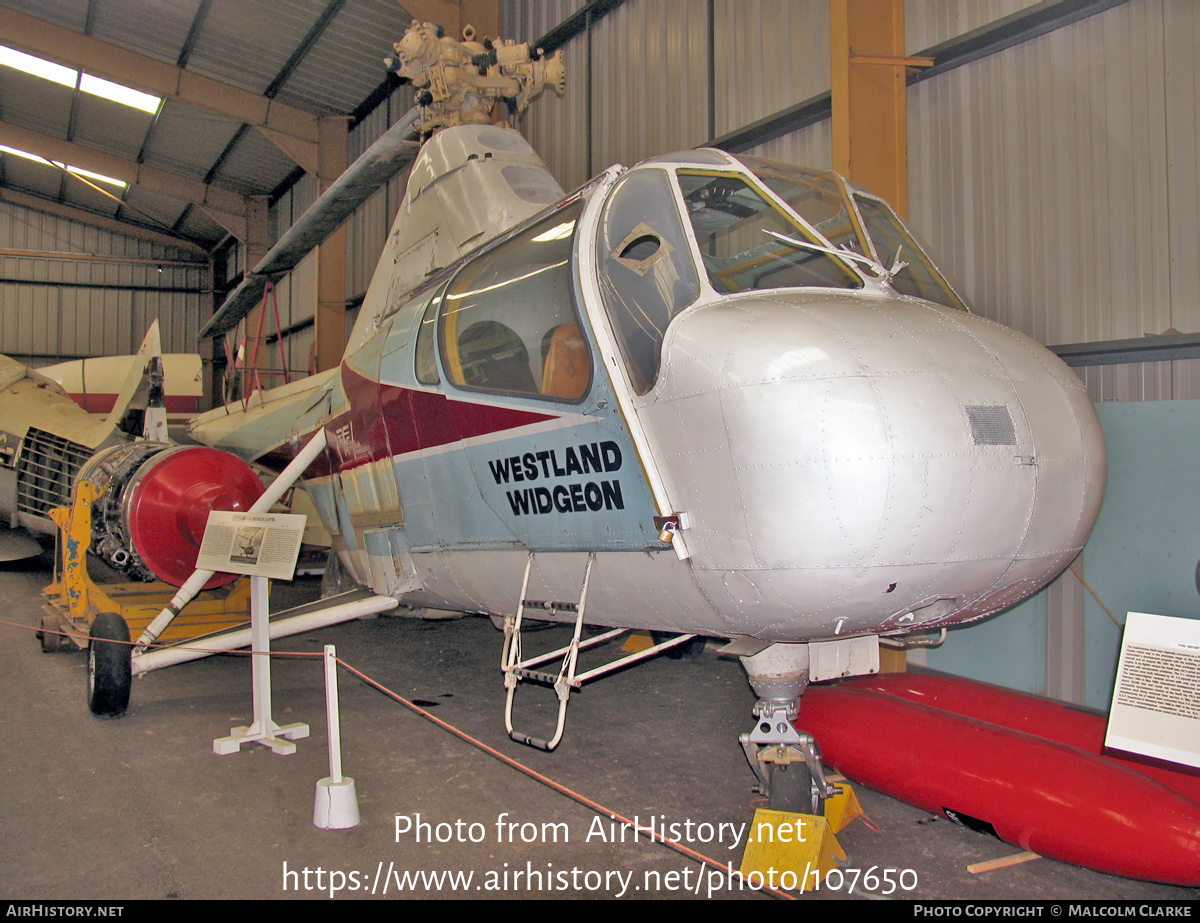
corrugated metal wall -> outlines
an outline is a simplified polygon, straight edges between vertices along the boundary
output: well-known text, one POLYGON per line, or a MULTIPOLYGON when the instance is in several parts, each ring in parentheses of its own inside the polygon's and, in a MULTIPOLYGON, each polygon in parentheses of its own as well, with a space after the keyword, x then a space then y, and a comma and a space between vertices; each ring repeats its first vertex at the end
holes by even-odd
MULTIPOLYGON (((910 215, 981 312, 1049 344, 1131 338, 1174 330, 1200 331, 1200 280, 1197 276, 1198 196, 1197 53, 1200 49, 1200 6, 1187 0, 1134 0, 1125 4, 919 84, 909 91, 910 215)), ((1084 379, 1096 400, 1200 398, 1200 360, 1088 368, 1084 379)))
POLYGON ((0 255, 0 352, 38 367, 73 358, 131 353, 137 349, 151 321, 159 320, 164 352, 195 352, 208 263, 180 266, 176 261, 197 259, 192 254, 9 203, 0 203, 0 250, 63 253, 64 257, 0 255), (67 259, 68 255, 85 255, 96 259, 67 259), (139 261, 118 262, 104 257, 139 261))
POLYGON ((1005 18, 1022 10, 1038 4, 1041 0, 968 0, 907 0, 905 8, 906 51, 911 55, 1005 18))
MULTIPOLYGON (((371 279, 405 189, 407 171, 403 171, 372 195, 347 221, 347 273, 346 298, 351 306, 347 318, 347 334, 352 326, 360 302, 371 279)), ((283 352, 293 376, 307 374, 315 333, 311 323, 316 302, 317 258, 314 251, 292 273, 279 282, 277 289, 281 328, 285 331, 283 352)), ((412 106, 412 87, 402 87, 350 131, 348 137, 348 159, 351 163, 412 106)), ((277 200, 270 210, 272 243, 315 201, 318 186, 314 177, 305 176, 277 200)), ((279 347, 272 342, 260 348, 259 367, 277 371, 281 366, 279 347)), ((274 318, 269 316, 264 328, 268 339, 274 339, 274 318)), ((278 384, 282 377, 272 374, 264 384, 278 384)))
MULTIPOLYGON (((365 293, 405 190, 407 179, 407 169, 390 179, 386 185, 371 196, 356 212, 348 224, 347 298, 355 302, 365 293)), ((401 87, 391 94, 386 103, 375 110, 349 133, 349 157, 351 162, 360 155, 413 106, 413 91, 411 87, 401 87)))
MULTIPOLYGON (((293 377, 304 377, 308 372, 313 336, 311 322, 316 302, 316 252, 304 259, 293 271, 278 282, 275 291, 279 314, 279 326, 285 333, 283 339, 283 357, 293 377)), ((269 211, 272 243, 311 206, 317 196, 317 183, 315 177, 306 175, 281 196, 269 211)), ((282 371, 280 348, 274 340, 276 333, 274 315, 269 313, 263 324, 264 336, 256 366, 277 373, 282 371)), ((272 374, 262 379, 263 386, 269 387, 284 383, 284 375, 272 374)), ((249 330, 246 338, 252 341, 256 331, 249 330)))

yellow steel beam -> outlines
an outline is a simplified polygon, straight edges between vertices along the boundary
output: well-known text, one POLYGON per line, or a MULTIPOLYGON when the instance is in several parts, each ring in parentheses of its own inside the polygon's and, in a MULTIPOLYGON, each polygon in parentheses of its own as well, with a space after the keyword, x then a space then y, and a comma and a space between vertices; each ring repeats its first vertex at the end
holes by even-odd
POLYGON ((0 122, 0 143, 41 157, 47 160, 60 162, 101 174, 200 206, 225 228, 240 239, 244 239, 246 206, 244 197, 235 192, 175 174, 159 168, 129 160, 88 147, 5 122, 0 122))
MULTIPOLYGON (((247 272, 253 269, 265 255, 270 246, 269 209, 269 196, 254 196, 247 198, 246 236, 239 238, 243 248, 245 268, 247 272)), ((274 332, 270 329, 260 330, 260 324, 263 320, 263 304, 261 303, 247 314, 244 330, 245 338, 245 351, 242 374, 241 395, 249 395, 255 369, 251 366, 255 364, 261 366, 264 360, 257 359, 252 363, 256 344, 252 338, 258 337, 262 340, 257 345, 259 351, 264 353, 265 338, 274 332)), ((276 383, 268 381, 264 387, 269 387, 276 383)))
MULTIPOLYGON (((337 366, 343 355, 346 339, 345 321, 346 303, 347 228, 343 223, 319 245, 317 253, 317 303, 314 318, 315 326, 316 368, 318 372, 337 366)), ((347 119, 329 117, 320 121, 320 142, 321 158, 318 176, 318 187, 321 194, 346 169, 348 158, 347 119)))
POLYGON ((833 152, 833 168, 892 203, 902 215, 907 215, 907 166, 905 80, 907 66, 929 66, 931 60, 906 57, 904 46, 904 0, 830 0, 833 152))
POLYGON ((11 9, 6 9, 0 19, 0 44, 9 45, 58 63, 65 64, 149 93, 183 102, 230 117, 258 128, 307 172, 316 173, 317 115, 229 84, 191 72, 11 9))
MULTIPOLYGON (((500 7, 499 0, 461 0, 460 29, 468 24, 474 27, 478 41, 485 36, 498 37, 500 32, 500 7)), ((534 37, 521 37, 532 41, 534 37)))
MULTIPOLYGON (((459 3, 455 0, 397 0, 402 10, 418 22, 431 22, 438 25, 442 25, 447 35, 457 38, 459 26, 459 3)), ((401 36, 396 36, 397 41, 401 36)))
POLYGON ((461 29, 467 25, 473 26, 479 39, 485 36, 498 37, 500 28, 500 11, 499 0, 397 0, 402 9, 418 22, 431 22, 443 26, 446 36, 456 40, 462 39, 461 29))

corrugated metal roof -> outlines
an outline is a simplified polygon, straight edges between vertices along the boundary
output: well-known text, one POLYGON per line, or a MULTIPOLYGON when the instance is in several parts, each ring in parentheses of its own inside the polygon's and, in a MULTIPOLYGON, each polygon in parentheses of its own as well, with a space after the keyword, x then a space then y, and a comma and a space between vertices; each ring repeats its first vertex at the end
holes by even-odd
POLYGON ((4 6, 63 26, 82 33, 85 29, 89 4, 87 0, 6 0, 4 6))
POLYGON ((117 155, 128 160, 137 159, 147 133, 154 121, 154 115, 93 96, 80 94, 76 104, 73 135, 69 139, 85 146, 117 155))
MULTIPOLYGON (((317 114, 349 115, 386 80, 382 59, 408 26, 409 16, 395 0, 291 0, 287 3, 263 3, 258 0, 106 0, 102 5, 81 0, 0 0, 0 16, 10 9, 167 64, 317 114)), ((0 132, 6 124, 164 170, 175 175, 247 195, 269 195, 296 170, 296 164, 256 129, 246 129, 237 119, 167 99, 157 115, 147 114, 0 66, 0 132)), ((45 166, 0 153, 0 184, 63 204, 163 230, 211 248, 227 234, 200 208, 139 188, 117 193, 138 209, 126 208, 45 166)))
POLYGON ((52 132, 69 122, 73 93, 72 89, 8 68, 0 67, 0 118, 7 122, 45 132, 52 132))
POLYGON ((242 125, 234 119, 166 99, 149 136, 144 155, 144 162, 158 166, 185 177, 203 181, 242 125))
POLYGON ((408 19, 395 2, 387 4, 361 4, 352 16, 336 16, 310 52, 301 62, 278 94, 278 99, 303 108, 316 108, 324 112, 350 113, 385 80, 387 73, 383 63, 384 57, 392 52, 391 43, 398 40, 408 25, 408 19))
MULTIPOLYGON (((201 4, 199 0, 155 0, 150 10, 144 0, 107 0, 94 6, 92 37, 124 47, 156 59, 176 63, 180 50, 188 35, 192 23, 201 4)), ((55 21, 44 13, 30 11, 34 16, 55 21)), ((84 31, 81 26, 77 31, 84 31)))
POLYGON ((246 131, 225 160, 220 173, 221 185, 239 192, 244 195, 263 195, 278 187, 295 168, 295 164, 258 132, 246 131))
POLYGON ((125 199, 126 204, 121 213, 131 210, 135 213, 129 217, 135 219, 149 219, 161 226, 173 227, 188 206, 176 199, 137 187, 129 189, 125 199))
POLYGON ((212 5, 188 64, 190 70, 257 93, 265 92, 324 9, 329 0, 294 0, 281 4, 265 4, 251 0, 224 0, 212 5))

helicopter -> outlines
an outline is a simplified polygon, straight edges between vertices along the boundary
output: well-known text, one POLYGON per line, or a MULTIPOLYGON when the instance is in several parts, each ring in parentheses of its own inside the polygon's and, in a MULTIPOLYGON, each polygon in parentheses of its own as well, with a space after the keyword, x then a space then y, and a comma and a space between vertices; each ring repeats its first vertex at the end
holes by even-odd
MULTIPOLYGON (((1054 578, 1080 551, 1098 514, 1106 473, 1105 443, 1091 402, 1078 378, 1045 346, 974 313, 890 205, 836 174, 708 148, 654 157, 631 168, 614 166, 567 195, 519 132, 488 123, 447 126, 425 141, 411 168, 405 195, 338 367, 195 417, 191 438, 279 471, 312 435, 323 431, 328 445, 302 477, 342 564, 356 581, 407 606, 486 614, 502 622, 506 729, 518 741, 551 750, 561 737, 571 689, 634 660, 715 636, 741 658, 758 698, 754 728, 740 741, 773 805, 816 809, 829 792, 817 743, 794 724, 808 682, 878 670, 878 642, 982 620, 1020 602, 1054 578), (553 735, 518 732, 512 720, 514 693, 525 680, 554 686, 560 702, 553 735), (577 671, 579 651, 632 628, 655 631, 655 646, 583 674, 577 671), (572 642, 550 655, 522 657, 522 627, 532 618, 574 624, 572 642), (583 624, 612 629, 585 639, 583 624)), ((223 310, 204 332, 221 332, 241 315, 223 310)))

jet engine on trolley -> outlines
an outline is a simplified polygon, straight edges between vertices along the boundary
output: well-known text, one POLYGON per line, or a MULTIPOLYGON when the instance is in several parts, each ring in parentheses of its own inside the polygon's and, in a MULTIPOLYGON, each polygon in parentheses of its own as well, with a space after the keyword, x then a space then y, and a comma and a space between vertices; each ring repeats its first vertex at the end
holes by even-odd
MULTIPOLYGON (((210 510, 247 511, 264 490, 260 479, 248 464, 227 452, 205 447, 146 442, 135 442, 101 450, 82 465, 76 479, 76 490, 86 481, 100 490, 91 508, 91 551, 131 579, 158 579, 179 587, 192 574, 210 510)), ((237 579, 235 574, 216 574, 204 587, 210 589, 237 579)))

